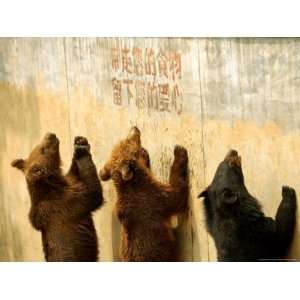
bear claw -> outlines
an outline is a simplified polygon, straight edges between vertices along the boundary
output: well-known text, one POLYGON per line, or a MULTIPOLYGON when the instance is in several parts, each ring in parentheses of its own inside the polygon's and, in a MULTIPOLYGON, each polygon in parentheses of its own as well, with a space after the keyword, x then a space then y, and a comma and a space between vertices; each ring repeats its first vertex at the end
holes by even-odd
POLYGON ((88 141, 85 137, 81 136, 76 136, 74 140, 74 145, 81 145, 81 146, 85 145, 89 145, 88 141))
POLYGON ((80 159, 79 158, 90 154, 90 146, 87 139, 84 137, 80 136, 76 136, 74 140, 74 154, 76 159, 80 159))

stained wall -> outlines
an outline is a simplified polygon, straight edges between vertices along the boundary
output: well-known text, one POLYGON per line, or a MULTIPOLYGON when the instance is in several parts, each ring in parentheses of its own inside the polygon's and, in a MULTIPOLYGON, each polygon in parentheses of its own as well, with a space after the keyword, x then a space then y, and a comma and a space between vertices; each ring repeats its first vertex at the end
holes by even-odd
MULTIPOLYGON (((300 156, 300 112, 300 39, 234 39, 112 38, 1 38, 0 46, 0 261, 42 261, 43 257, 39 232, 33 230, 28 220, 30 203, 23 175, 9 166, 12 159, 25 157, 46 132, 54 131, 61 140, 61 154, 66 171, 70 163, 73 138, 77 135, 87 136, 91 144, 94 161, 99 169, 108 157, 113 145, 127 134, 130 126, 136 125, 142 130, 142 142, 150 154, 153 172, 160 180, 167 181, 175 144, 181 144, 189 150, 190 187, 189 208, 184 214, 173 220, 173 225, 180 242, 181 259, 187 261, 216 261, 216 253, 213 241, 208 235, 204 224, 203 205, 197 197, 198 193, 209 184, 217 166, 229 148, 235 148, 241 153, 245 178, 249 191, 260 200, 267 215, 274 216, 280 200, 282 185, 292 185, 300 193, 298 160, 300 156)), ((94 216, 100 243, 100 260, 105 261, 119 260, 119 225, 113 211, 116 195, 112 182, 103 182, 105 204, 94 216)), ((300 260, 299 227, 297 223, 297 229, 289 257, 300 260)))

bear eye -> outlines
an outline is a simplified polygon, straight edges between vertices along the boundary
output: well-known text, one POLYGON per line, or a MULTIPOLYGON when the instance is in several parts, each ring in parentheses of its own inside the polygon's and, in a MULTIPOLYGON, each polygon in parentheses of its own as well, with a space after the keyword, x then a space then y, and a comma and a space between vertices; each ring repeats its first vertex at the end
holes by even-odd
POLYGON ((231 190, 227 188, 225 188, 222 193, 223 196, 226 197, 231 197, 233 194, 231 190))

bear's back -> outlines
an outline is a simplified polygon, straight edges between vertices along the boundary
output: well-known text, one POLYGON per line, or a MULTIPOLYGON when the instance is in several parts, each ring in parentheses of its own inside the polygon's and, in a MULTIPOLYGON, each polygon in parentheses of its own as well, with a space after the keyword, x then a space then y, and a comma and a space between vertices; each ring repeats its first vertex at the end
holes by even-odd
POLYGON ((97 261, 98 257, 98 248, 97 235, 91 215, 90 213, 89 215, 76 222, 72 222, 68 220, 60 220, 52 222, 49 225, 46 229, 42 231, 42 238, 45 257, 47 261, 97 261))

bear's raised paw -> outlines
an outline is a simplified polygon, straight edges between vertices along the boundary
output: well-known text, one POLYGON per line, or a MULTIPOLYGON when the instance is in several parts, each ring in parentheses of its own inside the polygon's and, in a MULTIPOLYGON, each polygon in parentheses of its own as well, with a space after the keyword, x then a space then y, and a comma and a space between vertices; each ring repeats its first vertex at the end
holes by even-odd
POLYGON ((78 159, 86 155, 90 155, 90 146, 87 139, 84 137, 80 136, 76 136, 74 140, 74 155, 76 159, 78 159))

